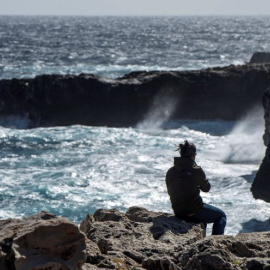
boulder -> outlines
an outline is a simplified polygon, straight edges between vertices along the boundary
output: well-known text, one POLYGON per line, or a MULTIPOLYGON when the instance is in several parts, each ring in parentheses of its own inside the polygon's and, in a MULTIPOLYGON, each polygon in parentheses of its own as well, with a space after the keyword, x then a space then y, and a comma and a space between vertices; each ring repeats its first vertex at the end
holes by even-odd
POLYGON ((40 269, 61 270, 77 270, 81 268, 85 261, 86 239, 84 234, 79 229, 77 225, 70 222, 65 219, 46 212, 42 212, 36 215, 22 219, 10 219, 0 221, 0 244, 1 248, 0 253, 0 265, 1 270, 36 270, 40 269))
POLYGON ((265 120, 265 124, 264 143, 267 147, 265 156, 253 182, 251 188, 251 190, 255 199, 261 199, 267 202, 270 202, 270 88, 268 88, 263 97, 263 104, 265 113, 264 116, 265 120))
POLYGON ((16 125, 15 118, 25 119, 26 127, 59 126, 78 124, 96 126, 110 126, 121 127, 134 126, 149 116, 154 114, 161 119, 215 119, 234 120, 240 118, 256 105, 260 104, 263 92, 270 84, 270 64, 248 64, 241 66, 233 66, 212 68, 195 71, 169 71, 133 72, 121 78, 109 79, 89 74, 82 74, 78 76, 62 75, 44 75, 31 79, 16 79, 0 81, 0 124, 7 127, 12 118, 12 126, 16 125))
POLYGON ((80 225, 80 229, 86 234, 88 239, 97 246, 99 250, 90 248, 87 254, 87 262, 100 268, 125 269, 139 269, 142 267, 148 269, 177 269, 177 259, 175 256, 180 250, 184 250, 189 245, 204 237, 205 232, 200 224, 195 224, 187 223, 178 219, 174 216, 166 213, 151 212, 143 208, 137 207, 132 207, 125 213, 119 212, 117 209, 109 210, 100 209, 93 215, 88 215, 80 225))
POLYGON ((270 53, 268 52, 257 52, 253 54, 250 60, 250 63, 270 63, 270 53))

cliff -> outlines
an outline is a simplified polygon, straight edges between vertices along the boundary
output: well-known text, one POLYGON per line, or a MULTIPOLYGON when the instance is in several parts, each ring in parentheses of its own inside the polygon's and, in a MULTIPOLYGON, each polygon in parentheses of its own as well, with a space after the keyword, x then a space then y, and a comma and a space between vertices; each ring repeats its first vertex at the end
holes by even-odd
POLYGON ((134 72, 117 79, 108 79, 92 75, 82 74, 78 76, 60 75, 48 75, 38 76, 33 79, 16 79, 0 81, 0 113, 1 119, 16 116, 27 118, 29 127, 69 125, 78 124, 86 125, 119 126, 133 126, 142 120, 153 107, 157 107, 162 116, 170 117, 174 119, 221 119, 234 120, 242 116, 254 106, 260 104, 262 94, 270 84, 270 64, 249 64, 241 66, 232 66, 194 71, 170 72, 134 72))
POLYGON ((80 226, 80 231, 76 225, 64 219, 45 212, 23 219, 11 219, 0 221, 0 270, 37 270, 41 269, 60 270, 84 270, 107 269, 129 270, 133 269, 164 270, 186 270, 203 269, 236 270, 269 269, 270 265, 269 257, 270 251, 270 232, 243 234, 235 236, 210 236, 204 237, 204 231, 200 224, 186 223, 169 214, 163 213, 151 212, 143 208, 131 207, 125 214, 115 209, 109 210, 99 209, 95 214, 87 216, 80 226))
POLYGON ((264 112, 265 124, 264 143, 267 147, 265 156, 259 169, 254 180, 252 185, 251 190, 255 199, 261 199, 267 202, 270 202, 270 88, 268 88, 263 97, 263 103, 265 114, 264 112))

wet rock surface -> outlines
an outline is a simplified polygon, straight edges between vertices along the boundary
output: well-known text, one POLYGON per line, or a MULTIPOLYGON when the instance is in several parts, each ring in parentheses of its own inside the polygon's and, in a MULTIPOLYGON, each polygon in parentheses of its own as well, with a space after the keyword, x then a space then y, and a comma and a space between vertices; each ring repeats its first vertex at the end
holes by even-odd
POLYGON ((160 71, 146 72, 133 72, 117 79, 108 79, 88 74, 82 74, 78 76, 60 75, 44 75, 31 79, 16 79, 0 81, 0 115, 4 126, 4 120, 14 116, 27 119, 27 128, 43 126, 61 126, 79 124, 97 126, 116 126, 120 127, 135 126, 146 117, 153 110, 157 110, 161 117, 176 119, 218 119, 235 120, 251 110, 253 106, 261 104, 261 98, 265 90, 270 84, 270 64, 247 64, 242 66, 236 66, 220 67, 195 71, 164 72, 160 71))

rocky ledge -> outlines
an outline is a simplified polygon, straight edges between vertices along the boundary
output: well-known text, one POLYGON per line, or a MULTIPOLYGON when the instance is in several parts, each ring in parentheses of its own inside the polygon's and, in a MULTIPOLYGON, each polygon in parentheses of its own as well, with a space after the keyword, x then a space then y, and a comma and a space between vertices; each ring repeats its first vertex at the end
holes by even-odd
POLYGON ((268 52, 257 52, 253 54, 250 60, 250 63, 269 63, 270 61, 270 53, 268 52))
POLYGON ((255 199, 261 199, 267 202, 270 202, 270 88, 268 88, 265 93, 263 97, 263 103, 265 114, 264 112, 265 124, 264 143, 267 147, 265 156, 259 169, 254 180, 252 185, 251 190, 255 199))
POLYGON ((27 127, 70 125, 77 124, 97 126, 134 126, 153 111, 158 112, 159 118, 186 119, 218 119, 235 120, 242 116, 255 106, 260 105, 263 92, 270 84, 270 64, 249 64, 238 66, 220 67, 196 71, 162 72, 134 72, 117 79, 108 79, 92 75, 82 74, 78 76, 60 75, 44 75, 31 79, 16 79, 0 81, 0 106, 1 126, 8 122, 8 118, 20 117, 28 120, 27 127))
POLYGON ((166 270, 222 269, 233 270, 270 269, 270 232, 243 234, 235 236, 204 236, 204 230, 200 224, 193 224, 184 222, 169 214, 163 213, 151 212, 139 207, 131 207, 125 214, 115 209, 109 210, 98 210, 94 215, 88 215, 78 229, 78 226, 64 219, 45 212, 23 219, 11 219, 0 221, 0 270, 36 270, 40 269, 61 270, 84 270, 107 269, 129 270, 133 269, 166 270))

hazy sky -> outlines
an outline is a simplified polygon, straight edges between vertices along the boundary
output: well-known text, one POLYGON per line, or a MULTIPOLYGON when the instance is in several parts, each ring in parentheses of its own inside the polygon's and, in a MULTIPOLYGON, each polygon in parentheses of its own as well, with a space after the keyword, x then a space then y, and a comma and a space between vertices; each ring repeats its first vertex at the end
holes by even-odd
POLYGON ((5 15, 270 15, 270 0, 0 0, 0 14, 5 15))

